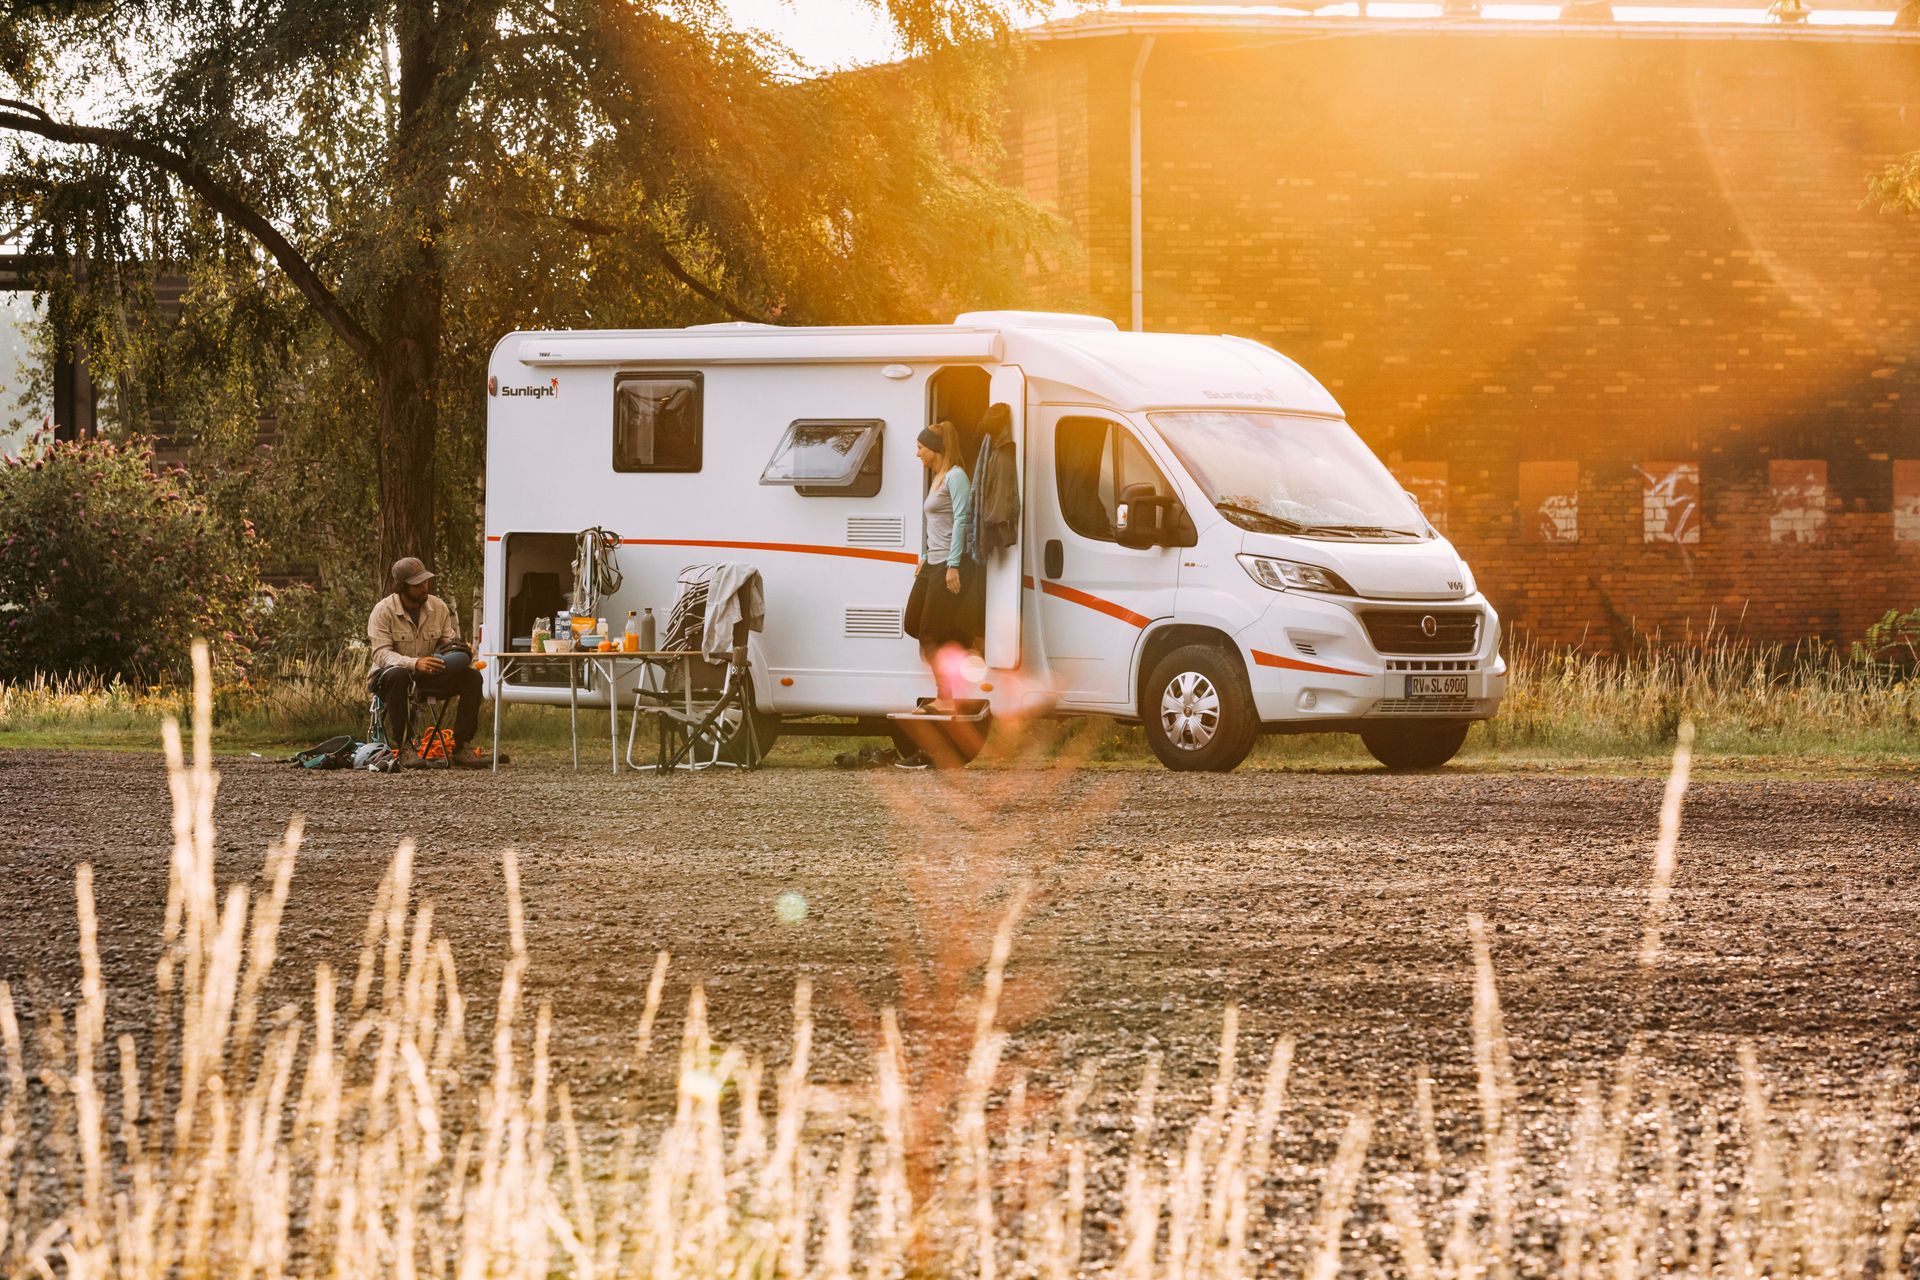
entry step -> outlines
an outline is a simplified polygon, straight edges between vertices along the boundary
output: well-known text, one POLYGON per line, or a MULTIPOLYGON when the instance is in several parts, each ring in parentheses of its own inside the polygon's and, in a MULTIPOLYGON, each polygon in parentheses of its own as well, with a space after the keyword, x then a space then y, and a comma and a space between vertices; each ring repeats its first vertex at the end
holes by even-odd
POLYGON ((990 704, 985 700, 960 700, 955 703, 956 711, 949 713, 930 712, 923 709, 934 700, 925 698, 919 700, 915 711, 889 713, 888 720, 908 722, 947 723, 979 723, 987 719, 990 713, 990 704))

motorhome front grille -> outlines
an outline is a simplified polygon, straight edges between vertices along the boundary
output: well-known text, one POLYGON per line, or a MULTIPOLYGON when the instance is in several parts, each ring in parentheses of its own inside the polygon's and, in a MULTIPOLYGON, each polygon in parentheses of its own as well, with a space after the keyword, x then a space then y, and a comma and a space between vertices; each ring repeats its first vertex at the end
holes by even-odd
POLYGON ((897 548, 904 545, 904 521, 900 515, 848 515, 846 519, 846 545, 858 547, 897 548))
POLYGON ((902 636, 903 611, 896 607, 850 606, 845 609, 844 634, 846 638, 869 638, 890 639, 902 636))
POLYGON ((1360 611, 1360 618, 1376 650, 1384 654, 1460 654, 1473 652, 1478 642, 1481 615, 1476 610, 1464 609, 1371 609, 1360 611))
POLYGON ((1385 669, 1392 672, 1430 673, 1474 672, 1479 669, 1478 662, 1472 659, 1456 660, 1390 660, 1385 663, 1385 669))
POLYGON ((1416 715, 1427 716, 1457 714, 1472 714, 1481 708, 1480 700, 1467 697, 1451 698, 1392 698, 1382 699, 1375 704, 1373 713, 1381 715, 1416 715))

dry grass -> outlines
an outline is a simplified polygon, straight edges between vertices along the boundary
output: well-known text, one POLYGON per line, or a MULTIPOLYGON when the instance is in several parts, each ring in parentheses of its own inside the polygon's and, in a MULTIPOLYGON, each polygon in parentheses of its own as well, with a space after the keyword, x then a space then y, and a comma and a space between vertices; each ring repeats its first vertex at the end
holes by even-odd
POLYGON ((1672 746, 1680 722, 1690 720, 1699 726, 1702 749, 1720 754, 1799 754, 1907 755, 1920 724, 1920 685, 1881 665, 1827 648, 1756 645, 1717 634, 1685 646, 1652 645, 1624 658, 1518 644, 1511 651, 1509 695, 1498 718, 1484 728, 1481 740, 1488 749, 1534 748, 1600 754, 1636 754, 1672 746))
MULTIPOLYGON (((1283 1256, 1310 1280, 1391 1274, 1419 1280, 1553 1276, 1897 1277, 1915 1265, 1913 1123, 1887 1080, 1863 1108, 1781 1098, 1746 1048, 1730 1099, 1675 1100, 1651 1072, 1640 1036, 1609 1078, 1570 1082, 1544 1107, 1523 1110, 1485 926, 1463 921, 1476 1091, 1471 1115, 1440 1115, 1424 1072, 1407 1097, 1315 1125, 1290 1093, 1295 1043, 1241 1044, 1237 1010, 1226 1008, 1214 1082, 1197 1114, 1164 1130, 1159 1061, 1120 1086, 1132 1108, 1124 1139, 1105 1143, 1085 1115, 1099 1063, 1084 1063, 1064 1090, 1041 1089, 1012 1058, 1002 985, 1028 893, 1008 892, 966 1010, 970 1033, 957 1061, 917 1059, 892 1010, 879 1015, 870 1077, 832 1085, 813 1079, 811 992, 796 991, 791 1055, 779 1069, 712 1042, 698 989, 684 1014, 671 1115, 633 1116, 615 1133, 582 1133, 549 1051, 564 1029, 523 997, 529 956, 513 855, 501 859, 509 935, 491 1027, 468 1027, 469 1003, 429 904, 411 903, 412 847, 401 845, 377 893, 350 982, 320 966, 304 1005, 263 1008, 302 835, 297 821, 267 857, 262 891, 216 885, 210 692, 199 685, 190 764, 175 726, 165 731, 176 815, 153 1035, 107 1043, 108 1004, 88 867, 76 873, 83 980, 77 1005, 22 1028, 10 987, 0 985, 6 1083, 0 1110, 0 1262, 9 1276, 244 1277, 786 1277, 846 1280, 934 1274, 1048 1280, 1097 1272, 1145 1280, 1215 1280, 1272 1273, 1283 1256), (1409 1122, 1419 1137, 1410 1160, 1370 1157, 1376 1125, 1409 1122), (1317 1169, 1279 1168, 1282 1148, 1324 1152, 1317 1169), (1317 1196, 1285 1194, 1302 1179, 1318 1179, 1317 1196)), ((1637 989, 1622 994, 1622 1017, 1637 1026, 1670 911, 1691 736, 1683 730, 1653 855, 1637 989)), ((669 962, 660 956, 632 1050, 647 1066, 669 962)))
MULTIPOLYGON (((1541 758, 1657 760, 1671 749, 1681 720, 1697 724, 1703 755, 1853 758, 1881 765, 1906 762, 1920 724, 1920 683, 1887 666, 1827 648, 1758 646, 1715 631, 1695 644, 1649 646, 1623 658, 1516 642, 1510 654, 1510 691, 1498 718, 1475 730, 1461 758, 1497 763, 1541 758)), ((364 655, 343 653, 285 659, 215 693, 215 714, 226 743, 291 751, 337 733, 365 734, 364 655)), ((0 685, 0 741, 19 746, 144 746, 163 718, 185 713, 188 691, 75 678, 0 685)), ((1055 731, 1062 755, 1095 763, 1134 764, 1151 762, 1140 729, 1096 721, 1065 724, 1055 731)), ((1253 757, 1255 764, 1371 765, 1371 758, 1351 734, 1264 738, 1253 757)), ((505 739, 516 748, 556 754, 568 744, 565 710, 522 705, 509 708, 505 739)), ((845 743, 783 742, 776 760, 821 765, 845 743)), ((583 711, 582 738, 589 742, 604 731, 604 712, 583 711)), ((990 761, 1009 756, 996 747, 990 761)))

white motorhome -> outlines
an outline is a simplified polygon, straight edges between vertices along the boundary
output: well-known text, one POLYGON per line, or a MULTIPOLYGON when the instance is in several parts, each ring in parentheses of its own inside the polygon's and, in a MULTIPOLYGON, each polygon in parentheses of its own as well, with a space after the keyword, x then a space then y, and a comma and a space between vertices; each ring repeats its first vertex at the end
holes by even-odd
MULTIPOLYGON (((515 332, 500 340, 489 361, 484 626, 491 647, 525 643, 532 618, 565 606, 576 532, 594 525, 619 533, 623 586, 595 610, 618 626, 630 608, 666 613, 683 566, 722 560, 748 561, 763 573, 767 624, 750 645, 753 700, 764 726, 872 731, 932 692, 932 681, 901 621, 920 546, 924 480, 913 437, 933 419, 970 428, 993 402, 1012 409, 1022 515, 1016 544, 987 557, 983 653, 969 667, 973 696, 998 716, 1099 714, 1141 723, 1156 755, 1173 769, 1233 769, 1261 732, 1355 732, 1390 767, 1433 767, 1455 754, 1471 721, 1494 716, 1506 688, 1497 617, 1459 555, 1347 424, 1333 396, 1293 360, 1245 338, 1124 332, 1101 318, 981 311, 947 325, 809 328, 726 323, 675 330, 515 332)), ((493 691, 508 701, 566 703, 568 692, 525 675, 493 691)), ((625 688, 588 690, 582 703, 631 702, 625 688)))

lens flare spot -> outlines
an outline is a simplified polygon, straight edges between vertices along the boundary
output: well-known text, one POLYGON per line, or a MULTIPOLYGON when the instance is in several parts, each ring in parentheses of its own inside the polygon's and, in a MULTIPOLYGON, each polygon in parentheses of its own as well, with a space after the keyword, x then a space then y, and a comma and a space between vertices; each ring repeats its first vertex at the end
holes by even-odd
POLYGON ((808 913, 808 904, 804 896, 798 892, 789 890, 780 894, 775 901, 775 912, 777 920, 782 924, 797 924, 804 921, 808 913))

